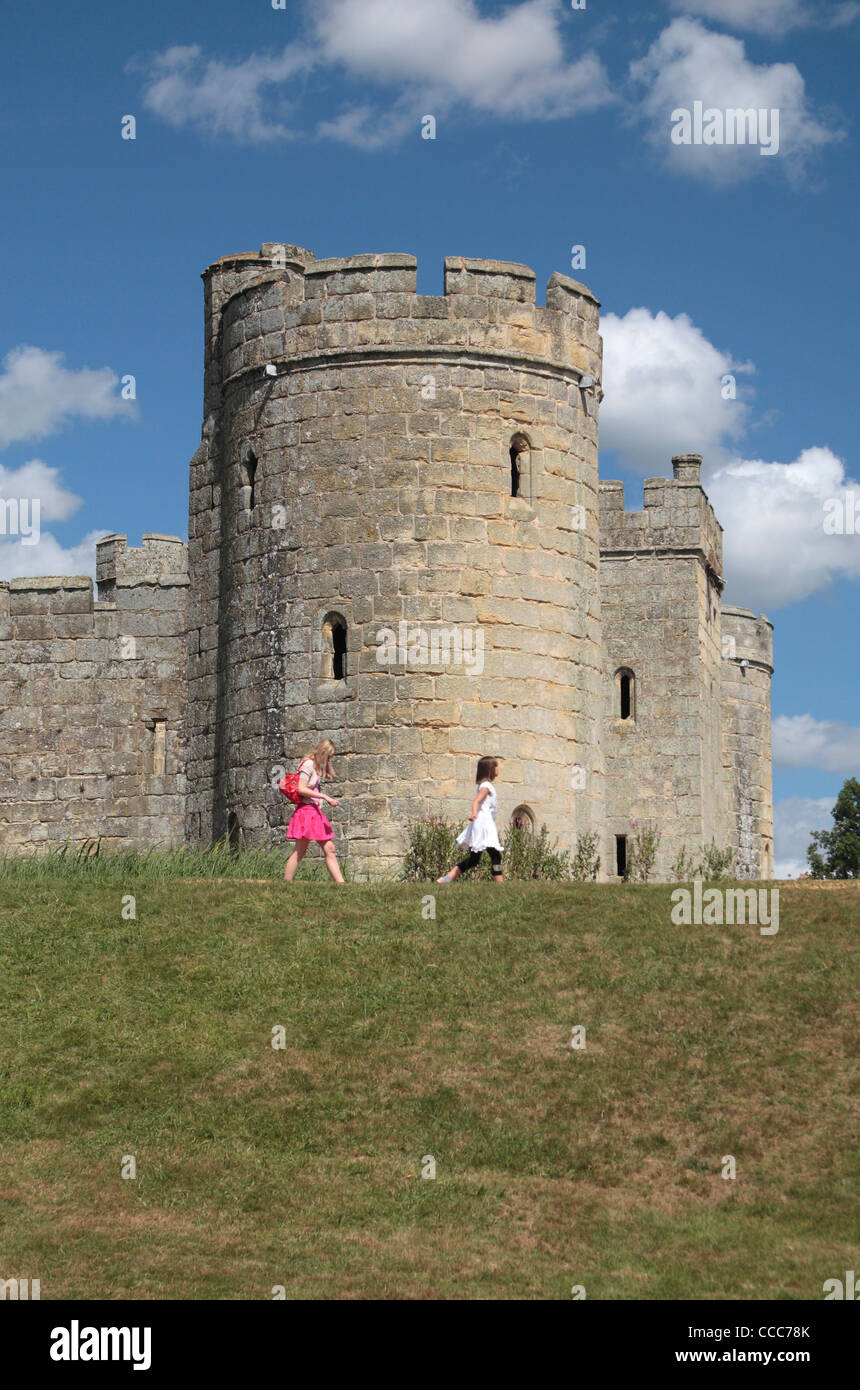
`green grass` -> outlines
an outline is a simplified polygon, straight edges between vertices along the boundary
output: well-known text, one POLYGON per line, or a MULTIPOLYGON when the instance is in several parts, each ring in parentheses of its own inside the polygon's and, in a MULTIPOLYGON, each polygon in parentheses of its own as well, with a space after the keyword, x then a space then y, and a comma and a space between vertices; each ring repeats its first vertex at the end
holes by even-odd
MULTIPOLYGON (((131 879, 145 883, 187 878, 282 879, 287 850, 278 847, 234 850, 223 842, 208 848, 182 848, 168 851, 129 849, 102 853, 100 841, 90 840, 77 847, 68 845, 29 855, 10 853, 0 856, 0 888, 5 883, 72 881, 78 883, 123 885, 131 879)), ((312 880, 329 877, 318 851, 313 850, 300 865, 298 877, 312 880)))
POLYGON ((823 1281, 856 1267, 850 1154, 851 930, 860 916, 860 887, 782 887, 779 935, 762 938, 755 927, 674 927, 666 887, 562 884, 356 885, 249 883, 161 876, 153 859, 93 868, 0 866, 0 1277, 40 1278, 42 1298, 268 1298, 277 1284, 292 1298, 569 1298, 572 1284, 585 1284, 588 1299, 819 1299, 823 1281), (568 1046, 576 1023, 588 1029, 585 1052, 568 1046), (436 894, 437 920, 422 919, 422 896, 436 894), (436 1181, 420 1179, 422 1156, 436 1158, 436 1181), (136 1157, 137 1181, 120 1178, 122 1158, 136 1157), (738 1162, 735 1182, 719 1176, 727 1153, 738 1162), (136 921, 121 918, 125 894, 136 896, 136 921), (287 1030, 285 1050, 270 1047, 275 1024, 287 1030))

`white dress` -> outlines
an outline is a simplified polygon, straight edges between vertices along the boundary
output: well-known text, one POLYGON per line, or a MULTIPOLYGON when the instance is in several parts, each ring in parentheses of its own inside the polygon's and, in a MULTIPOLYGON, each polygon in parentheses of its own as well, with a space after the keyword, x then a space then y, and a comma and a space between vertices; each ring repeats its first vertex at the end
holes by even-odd
POLYGON ((457 844, 473 851, 478 852, 491 847, 501 851, 504 847, 500 844, 496 823, 496 815, 498 800, 496 790, 491 782, 484 781, 479 784, 478 791, 486 787, 489 793, 483 800, 474 821, 469 821, 463 831, 457 838, 457 844))

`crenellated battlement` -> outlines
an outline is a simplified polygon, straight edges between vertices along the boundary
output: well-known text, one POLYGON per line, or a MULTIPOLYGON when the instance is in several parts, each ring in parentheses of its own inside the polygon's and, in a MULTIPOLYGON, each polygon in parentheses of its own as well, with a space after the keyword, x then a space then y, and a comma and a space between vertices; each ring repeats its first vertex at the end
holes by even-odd
POLYGON ((599 501, 601 554, 618 555, 634 552, 698 553, 717 577, 722 577, 722 530, 700 481, 701 455, 679 455, 672 458, 673 476, 645 478, 643 486, 643 510, 625 512, 624 484, 617 480, 601 480, 599 484, 599 501))
POLYGON ((53 576, 23 577, 0 582, 0 638, 37 635, 28 629, 18 632, 17 620, 46 617, 65 617, 69 615, 92 615, 94 610, 93 584, 90 576, 53 576))
POLYGON ((92 579, 88 575, 22 577, 0 582, 0 640, 50 642, 95 635, 106 638, 117 635, 100 615, 122 615, 123 632, 144 624, 146 613, 157 614, 165 632, 175 633, 184 619, 189 584, 187 545, 177 537, 152 534, 143 535, 141 548, 127 547, 127 536, 114 534, 97 543, 98 600, 94 595, 92 579))
MULTIPOLYGON (((585 286, 556 272, 548 282, 545 305, 536 304, 536 273, 519 263, 454 256, 445 258, 443 295, 418 295, 416 257, 404 254, 366 254, 317 260, 305 248, 266 242, 259 252, 221 258, 203 273, 207 289, 208 389, 240 379, 273 363, 283 371, 314 358, 368 357, 376 353, 450 358, 465 352, 509 365, 525 362, 576 379, 586 375, 600 379, 599 303, 585 286)), ((216 408, 217 401, 209 394, 207 407, 216 408)))
POLYGON ((764 613, 757 616, 752 610, 724 603, 721 607, 724 656, 739 663, 744 662, 762 667, 770 675, 773 671, 773 625, 764 613), (726 642, 727 638, 732 639, 728 646, 726 642))
MULTIPOLYGON (((235 292, 283 280, 283 272, 297 272, 312 282, 322 277, 326 280, 326 294, 348 294, 396 289, 402 292, 417 294, 417 258, 405 253, 356 254, 348 257, 318 259, 307 249, 280 243, 264 243, 259 252, 238 253, 221 257, 204 271, 202 277, 207 286, 218 286, 220 309, 235 292)), ((500 260, 450 256, 444 259, 444 295, 465 294, 535 303, 536 273, 525 265, 500 260)), ((560 289, 599 308, 599 301, 584 285, 556 272, 550 278, 547 288, 547 307, 562 309, 567 306, 555 293, 560 289)))
POLYGON ((116 588, 133 588, 141 585, 171 588, 188 586, 188 545, 178 537, 153 533, 145 533, 140 548, 128 547, 126 534, 113 534, 96 543, 97 562, 96 573, 100 600, 111 600, 116 588))

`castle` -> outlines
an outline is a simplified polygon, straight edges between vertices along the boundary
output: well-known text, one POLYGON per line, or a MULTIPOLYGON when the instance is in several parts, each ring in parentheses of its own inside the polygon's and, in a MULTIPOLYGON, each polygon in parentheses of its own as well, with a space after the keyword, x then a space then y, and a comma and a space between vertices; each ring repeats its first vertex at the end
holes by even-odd
POLYGON ((257 252, 224 257, 205 270, 205 374, 203 439, 190 465, 189 540, 146 534, 139 549, 113 534, 97 545, 97 600, 88 577, 21 578, 0 584, 0 850, 30 849, 99 837, 107 846, 281 841, 288 806, 275 787, 279 774, 322 736, 336 745, 337 844, 357 870, 397 869, 409 820, 433 811, 463 821, 479 755, 501 757, 500 812, 548 829, 568 849, 586 832, 597 833, 603 880, 621 875, 634 825, 652 821, 662 833, 655 877, 665 879, 681 846, 732 845, 742 879, 772 876, 770 723, 771 623, 745 609, 723 605, 721 530, 700 481, 700 456, 676 456, 671 477, 645 480, 643 510, 625 512, 622 483, 598 480, 598 407, 602 395, 598 303, 585 286, 555 273, 538 307, 534 272, 519 264, 448 257, 443 295, 417 295, 414 257, 382 254, 320 260, 304 249, 268 242, 257 252))

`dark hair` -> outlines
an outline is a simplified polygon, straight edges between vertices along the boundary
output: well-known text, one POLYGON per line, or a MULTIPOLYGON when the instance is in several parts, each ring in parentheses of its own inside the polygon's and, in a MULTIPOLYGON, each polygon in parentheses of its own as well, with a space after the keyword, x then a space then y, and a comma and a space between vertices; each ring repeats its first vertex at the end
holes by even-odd
POLYGON ((483 757, 478 760, 476 776, 476 784, 484 780, 493 780, 497 773, 499 765, 499 759, 491 757, 483 757))

